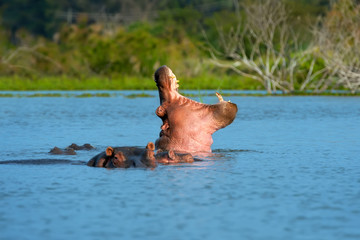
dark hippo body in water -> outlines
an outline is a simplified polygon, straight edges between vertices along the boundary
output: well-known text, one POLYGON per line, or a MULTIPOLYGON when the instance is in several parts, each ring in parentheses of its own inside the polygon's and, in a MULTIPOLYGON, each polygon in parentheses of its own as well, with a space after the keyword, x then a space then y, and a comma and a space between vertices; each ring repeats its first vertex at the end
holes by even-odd
POLYGON ((157 166, 158 163, 164 164, 185 163, 190 163, 195 161, 191 154, 185 153, 178 153, 171 150, 162 152, 160 151, 155 154, 155 146, 153 142, 149 142, 145 148, 135 147, 108 147, 105 151, 98 154, 88 161, 87 165, 89 166, 96 167, 115 168, 146 167, 153 168, 157 166))
POLYGON ((88 161, 87 165, 90 166, 97 167, 114 168, 118 168, 141 167, 156 167, 156 164, 154 154, 155 147, 153 143, 149 142, 145 148, 133 147, 108 147, 105 151, 98 154, 88 161))
POLYGON ((76 151, 81 150, 90 150, 94 149, 94 147, 88 143, 86 144, 81 145, 81 146, 74 143, 73 143, 67 147, 63 149, 61 149, 55 146, 53 149, 51 149, 49 153, 51 154, 58 155, 76 155, 76 151))
MULTIPOLYGON (((32 165, 50 165, 61 164, 84 165, 95 167, 110 168, 129 168, 133 167, 138 168, 156 168, 159 163, 164 165, 182 163, 191 163, 195 160, 192 155, 187 153, 174 152, 173 150, 167 151, 159 151, 155 154, 155 147, 153 142, 149 142, 145 148, 137 147, 107 147, 105 151, 98 154, 91 158, 88 162, 82 161, 75 161, 67 159, 38 159, 18 160, 0 161, 0 164, 9 164, 32 165)), ((70 154, 62 153, 61 154, 69 155, 70 154)), ((57 147, 52 149, 58 149, 57 147)), ((198 161, 201 159, 195 159, 198 161)))

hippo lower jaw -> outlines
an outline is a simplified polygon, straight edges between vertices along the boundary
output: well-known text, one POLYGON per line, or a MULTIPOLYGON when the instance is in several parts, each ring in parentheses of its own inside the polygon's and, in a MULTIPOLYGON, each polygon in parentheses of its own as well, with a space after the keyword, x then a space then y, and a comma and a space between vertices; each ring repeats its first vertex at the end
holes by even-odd
POLYGON ((188 144, 186 145, 182 144, 170 143, 170 140, 162 139, 158 139, 155 144, 156 145, 156 149, 164 150, 168 150, 172 149, 175 151, 191 153, 192 154, 197 155, 197 153, 206 152, 211 152, 211 145, 205 146, 207 145, 201 144, 188 144), (164 143, 164 141, 166 141, 169 143, 164 143))
POLYGON ((212 132, 208 131, 204 131, 200 134, 195 134, 190 131, 183 131, 177 134, 173 131, 170 135, 164 131, 160 131, 160 137, 156 140, 155 144, 155 148, 166 151, 171 150, 181 152, 185 152, 189 153, 194 154, 198 152, 211 152, 211 146, 213 142, 212 136, 212 132))

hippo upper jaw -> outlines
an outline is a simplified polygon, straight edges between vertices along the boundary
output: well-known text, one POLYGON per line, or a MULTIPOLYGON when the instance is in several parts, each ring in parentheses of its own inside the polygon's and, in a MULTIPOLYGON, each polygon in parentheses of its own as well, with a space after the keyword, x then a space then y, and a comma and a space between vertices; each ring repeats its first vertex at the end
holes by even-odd
POLYGON ((155 81, 159 91, 160 102, 161 104, 166 101, 170 101, 175 98, 179 95, 178 91, 179 85, 179 81, 174 74, 171 69, 166 66, 162 66, 156 71, 154 75, 155 81))
POLYGON ((229 125, 233 122, 236 116, 238 109, 236 104, 230 102, 222 101, 221 101, 217 104, 211 105, 213 110, 213 119, 214 117, 216 123, 214 124, 215 128, 215 132, 216 131, 229 125))

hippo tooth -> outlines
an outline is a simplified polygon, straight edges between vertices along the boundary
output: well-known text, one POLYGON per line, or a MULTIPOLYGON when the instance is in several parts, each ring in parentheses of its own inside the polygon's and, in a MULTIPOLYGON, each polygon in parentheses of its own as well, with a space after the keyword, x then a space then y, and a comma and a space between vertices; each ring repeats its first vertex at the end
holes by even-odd
POLYGON ((220 102, 224 101, 222 95, 221 97, 221 93, 220 95, 217 91, 216 94, 217 98, 218 96, 219 102, 220 102))

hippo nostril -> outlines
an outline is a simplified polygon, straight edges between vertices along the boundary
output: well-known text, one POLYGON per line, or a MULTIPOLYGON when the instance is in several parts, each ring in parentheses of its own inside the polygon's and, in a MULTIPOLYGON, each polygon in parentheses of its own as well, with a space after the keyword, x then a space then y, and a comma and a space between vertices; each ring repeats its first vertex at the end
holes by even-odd
POLYGON ((168 134, 168 132, 163 130, 161 130, 159 135, 160 137, 163 136, 167 136, 168 134))
POLYGON ((156 115, 160 117, 161 117, 165 116, 166 112, 165 108, 163 106, 159 106, 156 110, 156 115))

